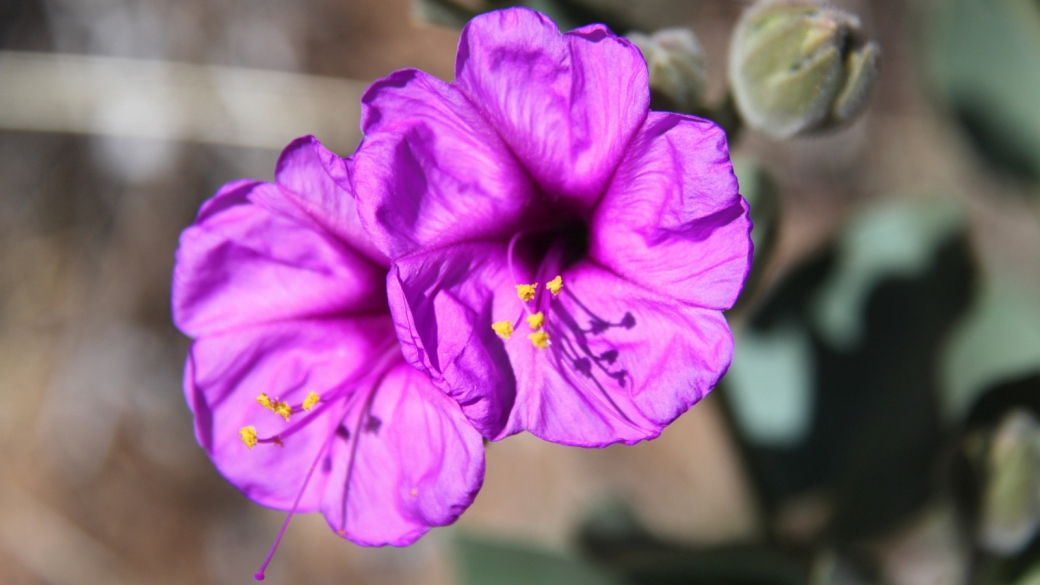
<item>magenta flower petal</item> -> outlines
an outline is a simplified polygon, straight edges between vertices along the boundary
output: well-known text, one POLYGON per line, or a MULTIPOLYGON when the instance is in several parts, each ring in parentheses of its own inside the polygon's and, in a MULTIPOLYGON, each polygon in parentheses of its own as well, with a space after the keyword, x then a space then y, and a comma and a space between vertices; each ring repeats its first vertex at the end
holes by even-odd
POLYGON ((348 161, 327 150, 312 136, 305 136, 295 140, 285 148, 276 165, 275 173, 276 183, 280 188, 278 196, 267 199, 266 204, 294 217, 300 217, 301 210, 311 220, 356 251, 360 252, 379 265, 389 268, 389 259, 377 249, 356 219, 356 207, 353 198, 345 195, 350 190, 350 180, 347 168, 348 161), (300 209, 293 209, 284 203, 293 202, 300 209))
POLYGON ((394 263, 388 285, 391 309, 404 355, 460 406, 479 431, 493 440, 524 430, 555 442, 589 447, 652 438, 712 388, 730 364, 733 343, 721 311, 731 307, 742 287, 751 262, 750 219, 733 174, 723 132, 705 119, 649 112, 646 66, 637 50, 599 25, 561 34, 547 17, 520 7, 486 14, 469 22, 460 41, 454 86, 406 70, 375 84, 366 95, 366 138, 355 155, 352 179, 365 228, 394 263))
POLYGON ((462 32, 456 63, 456 84, 499 133, 520 162, 547 196, 565 199, 582 211, 594 205, 625 151, 627 144, 647 116, 649 97, 647 66, 639 50, 626 40, 617 37, 602 25, 593 25, 563 34, 547 16, 522 7, 483 14, 470 21, 462 32))
POLYGON ((562 271, 565 287, 558 298, 547 300, 543 305, 551 346, 539 350, 523 335, 515 335, 505 344, 517 381, 515 406, 503 436, 525 430, 552 442, 587 447, 601 447, 618 441, 629 444, 656 437, 670 423, 709 392, 729 367, 734 344, 726 321, 719 312, 689 306, 621 278, 591 262, 583 262, 562 271))
POLYGON ((378 310, 386 304, 379 294, 384 288, 384 271, 353 249, 305 224, 280 214, 272 213, 250 202, 258 193, 271 197, 279 196, 278 186, 263 183, 241 182, 228 185, 204 206, 197 224, 183 233, 177 256, 173 297, 175 323, 187 334, 198 337, 243 326, 294 318, 311 318, 336 314, 348 307, 361 311, 378 310))
POLYGON ((350 497, 341 489, 326 489, 322 508, 332 527, 357 544, 376 546, 386 544, 401 546, 412 543, 432 526, 450 525, 472 502, 483 481, 483 445, 455 402, 431 385, 429 377, 401 361, 388 374, 363 418, 359 407, 344 422, 358 438, 356 453, 351 454, 352 444, 338 440, 327 462, 330 486, 353 485, 350 497), (356 482, 355 478, 372 478, 356 482), (353 469, 348 468, 353 456, 353 469))
POLYGON ((508 148, 456 87, 419 71, 405 69, 373 84, 364 94, 362 127, 366 135, 363 144, 353 158, 355 189, 369 193, 370 204, 359 205, 362 221, 380 249, 398 257, 424 247, 436 247, 459 241, 499 236, 515 229, 522 216, 536 215, 539 211, 530 206, 534 191, 523 170, 509 154, 508 148), (467 216, 468 222, 457 222, 459 216, 467 216))
POLYGON ((471 503, 483 479, 483 441, 456 403, 432 386, 429 377, 406 364, 396 337, 386 294, 388 259, 365 238, 350 194, 347 164, 309 137, 292 142, 278 161, 276 185, 244 180, 227 185, 203 206, 194 225, 183 232, 174 275, 173 304, 175 323, 194 340, 185 370, 184 391, 195 416, 197 438, 223 475, 257 503, 286 510, 322 511, 338 534, 364 545, 408 545, 431 527, 450 523, 471 503))
MULTIPOLYGON (((628 444, 657 436, 664 427, 707 394, 728 368, 732 355, 732 338, 724 318, 718 312, 676 302, 672 297, 633 283, 587 260, 560 272, 566 287, 558 298, 546 297, 540 308, 545 315, 551 344, 546 350, 534 347, 524 331, 503 342, 487 325, 496 321, 522 322, 523 313, 506 266, 506 245, 468 244, 397 260, 388 284, 393 313, 412 317, 398 332, 406 358, 419 365, 458 402, 480 432, 494 440, 526 430, 548 441, 579 446, 601 446, 620 441, 628 444)), ((534 280, 530 272, 517 266, 525 281, 534 280)))
POLYGON ((624 278, 688 303, 711 309, 726 309, 732 306, 738 296, 751 264, 750 221, 747 204, 740 195, 729 157, 725 134, 719 127, 705 120, 676 114, 653 112, 629 148, 591 222, 592 241, 589 256, 624 278))
MULTIPOLYGON (((281 509, 290 509, 308 470, 326 440, 344 418, 347 402, 337 399, 315 415, 300 413, 287 420, 258 406, 257 397, 261 392, 294 405, 301 405, 310 391, 327 397, 373 383, 361 377, 366 365, 378 360, 385 351, 393 328, 388 319, 381 317, 295 321, 241 328, 222 334, 202 337, 193 343, 184 380, 187 400, 195 415, 196 436, 219 470, 232 483, 258 504, 281 509), (249 450, 239 437, 239 429, 253 425, 261 438, 279 435, 307 416, 315 418, 283 441, 285 447, 261 445, 249 450)), ((304 512, 318 510, 326 489, 324 476, 317 473, 308 485, 299 509, 304 512)), ((342 494, 345 485, 333 486, 342 494)))
POLYGON ((490 438, 499 435, 506 424, 514 400, 515 385, 508 357, 499 339, 488 325, 492 320, 496 294, 513 286, 506 266, 506 245, 470 243, 416 255, 398 261, 391 271, 387 286, 392 312, 410 320, 406 323, 398 323, 398 334, 404 355, 413 364, 427 372, 436 384, 454 398, 479 431, 490 438))
POLYGON ((483 444, 455 403, 432 385, 427 377, 396 357, 382 380, 374 380, 367 367, 387 357, 376 350, 392 336, 390 319, 383 317, 287 323, 245 329, 196 341, 192 349, 185 378, 185 391, 196 417, 196 435, 222 474, 253 501, 276 509, 291 509, 311 465, 318 464, 317 471, 307 484, 297 510, 302 512, 323 511, 333 529, 359 545, 404 545, 414 542, 432 526, 451 524, 472 502, 483 480, 483 444), (348 400, 338 400, 288 423, 272 412, 257 414, 256 393, 264 392, 292 404, 301 404, 309 392, 345 393, 360 387, 348 400), (308 417, 313 418, 284 440, 284 448, 271 445, 247 449, 236 430, 253 425, 261 436, 275 436, 308 417), (354 379, 343 379, 344 369, 358 374, 354 379))

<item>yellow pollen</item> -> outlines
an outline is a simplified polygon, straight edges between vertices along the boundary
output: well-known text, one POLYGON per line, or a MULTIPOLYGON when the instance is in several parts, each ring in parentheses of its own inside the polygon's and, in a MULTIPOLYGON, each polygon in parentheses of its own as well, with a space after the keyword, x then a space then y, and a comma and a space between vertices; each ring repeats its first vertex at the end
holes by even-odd
POLYGON ((533 329, 540 329, 544 326, 545 320, 544 314, 542 312, 538 312, 530 315, 526 318, 528 325, 533 329))
POLYGON ((320 400, 320 396, 314 392, 310 392, 302 404, 302 409, 305 411, 309 411, 313 409, 317 404, 320 400))
POLYGON ((417 490, 413 489, 410 493, 412 497, 416 497, 417 495, 417 490))
POLYGON ((257 432, 254 426, 247 426, 240 429, 239 434, 243 443, 251 450, 257 443, 257 432))
POLYGON ((549 334, 542 329, 528 335, 528 338, 535 347, 544 350, 550 345, 549 334))
POLYGON ((562 276, 558 275, 546 284, 546 289, 550 291, 553 296, 558 296, 563 286, 562 276))
POLYGON ((525 302, 533 300, 536 295, 538 283, 528 284, 516 285, 517 293, 520 299, 525 302))
POLYGON ((514 332, 513 324, 509 321, 501 321, 492 323, 492 328, 499 337, 505 340, 508 340, 514 332))
POLYGON ((264 408, 269 410, 274 411, 275 402, 271 400, 269 396, 264 393, 260 393, 257 398, 257 403, 261 405, 264 408))
POLYGON ((291 406, 286 402, 280 401, 275 402, 272 410, 277 414, 283 417, 287 421, 288 421, 292 412, 291 406))

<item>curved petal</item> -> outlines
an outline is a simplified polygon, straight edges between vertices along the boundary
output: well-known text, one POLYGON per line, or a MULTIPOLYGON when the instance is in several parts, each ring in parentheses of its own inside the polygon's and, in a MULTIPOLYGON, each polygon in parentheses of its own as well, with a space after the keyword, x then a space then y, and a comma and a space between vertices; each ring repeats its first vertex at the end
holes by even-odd
MULTIPOLYGON (((334 398, 365 383, 371 365, 389 352, 395 352, 391 320, 385 316, 374 317, 285 322, 241 329, 196 340, 191 349, 184 379, 186 398, 195 416, 196 436, 221 473, 249 498, 263 505, 281 509, 290 509, 310 468, 327 440, 343 420, 349 402, 334 398), (299 407, 310 391, 319 394, 323 400, 312 413, 294 413, 288 422, 256 403, 259 392, 299 407), (239 437, 239 429, 253 425, 261 438, 282 434, 284 447, 264 442, 249 450, 239 437), (311 421, 290 435, 287 431, 302 421, 311 421)), ((301 500, 300 511, 319 509, 325 493, 325 476, 315 473, 301 500)), ((347 440, 339 434, 333 441, 347 440)))
POLYGON ((275 185, 253 182, 239 182, 227 185, 201 209, 197 223, 183 232, 177 252, 172 291, 174 322, 189 336, 196 337, 245 326, 293 318, 386 310, 384 270, 349 246, 307 223, 255 204, 251 199, 276 200, 283 191, 275 185))
POLYGON ((620 275, 655 291, 701 307, 720 310, 730 308, 742 289, 751 264, 752 248, 750 237, 751 224, 747 204, 740 195, 729 157, 725 133, 710 121, 676 114, 652 112, 618 169, 591 221, 590 257, 620 275))
POLYGON ((346 420, 357 443, 336 441, 326 466, 319 467, 328 477, 322 510, 333 529, 358 544, 370 546, 411 544, 431 527, 451 524, 471 504, 483 481, 484 465, 482 438, 466 419, 456 403, 434 387, 426 375, 400 360, 370 393, 371 402, 353 410, 346 420))
POLYGON ((520 309, 506 262, 506 244, 472 243, 407 257, 396 262, 387 280, 388 296, 403 354, 415 366, 428 373, 436 385, 457 401, 466 415, 484 436, 496 436, 502 429, 513 403, 515 384, 504 348, 490 325, 494 320, 515 319, 520 309), (496 291, 512 290, 512 302, 496 303, 496 291))
POLYGON ((556 299, 543 298, 542 306, 551 343, 547 349, 536 349, 521 330, 505 343, 517 381, 517 399, 503 436, 525 430, 551 442, 586 447, 600 447, 616 442, 633 443, 658 436, 664 427, 705 396, 725 373, 732 358, 733 344, 728 326, 720 312, 687 306, 618 277, 588 261, 564 271, 562 292, 556 299))
POLYGON ((280 197, 273 197, 260 202, 266 206, 291 217, 303 217, 314 222, 322 229, 330 233, 353 249, 360 252, 380 266, 389 268, 389 259, 376 249, 360 224, 347 170, 347 162, 328 150, 313 136, 305 136, 296 139, 283 149, 275 168, 276 183, 282 188, 280 197), (296 207, 286 205, 290 200, 296 207))
POLYGON ((587 211, 595 204, 633 136, 647 115, 649 104, 648 71, 640 51, 625 39, 618 38, 602 25, 591 25, 562 35, 550 18, 523 7, 486 13, 471 20, 462 31, 456 62, 456 84, 494 127, 546 195, 568 199, 580 211, 587 211))
POLYGON ((465 240, 504 236, 516 230, 523 217, 536 213, 532 185, 505 145, 455 87, 417 70, 403 70, 373 84, 364 94, 362 127, 366 137, 353 157, 352 178, 362 221, 377 247, 393 259, 422 248, 427 249, 465 240))

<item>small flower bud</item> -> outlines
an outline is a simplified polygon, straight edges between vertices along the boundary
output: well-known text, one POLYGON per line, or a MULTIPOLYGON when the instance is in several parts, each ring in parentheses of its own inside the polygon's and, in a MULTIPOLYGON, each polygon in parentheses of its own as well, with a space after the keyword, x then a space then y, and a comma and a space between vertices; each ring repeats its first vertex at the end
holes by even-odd
POLYGON ((636 32, 628 33, 627 38, 641 50, 648 66, 652 109, 686 112, 693 112, 701 108, 706 87, 706 71, 703 51, 692 31, 686 28, 671 28, 658 31, 651 35, 636 32))
POLYGON ((981 488, 978 524, 980 544, 988 551, 1007 556, 1018 554, 1034 539, 1040 529, 1040 423, 1031 410, 1015 407, 1006 414, 993 432, 986 457, 985 482, 981 488))
POLYGON ((880 50, 876 42, 864 42, 858 19, 852 14, 806 2, 766 1, 747 10, 737 24, 730 50, 729 77, 731 89, 739 111, 747 124, 775 138, 785 138, 832 128, 851 121, 863 110, 878 73, 880 50))

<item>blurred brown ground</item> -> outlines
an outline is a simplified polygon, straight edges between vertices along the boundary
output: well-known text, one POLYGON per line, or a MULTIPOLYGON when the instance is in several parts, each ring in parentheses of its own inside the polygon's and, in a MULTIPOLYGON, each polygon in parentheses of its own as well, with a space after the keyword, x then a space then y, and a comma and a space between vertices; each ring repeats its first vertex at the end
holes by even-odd
MULTIPOLYGON (((170 324, 168 290, 177 236, 220 183, 242 176, 270 179, 277 151, 0 131, 0 454, 0 584, 112 583, 246 583, 256 569, 284 515, 252 505, 219 477, 196 445, 178 384, 187 342, 170 324), (151 148, 161 154, 129 167, 126 153, 151 148)), ((409 549, 364 549, 335 538, 318 515, 296 518, 269 573, 269 583, 450 584, 452 531, 487 534, 566 551, 576 523, 597 506, 619 498, 629 501, 641 521, 657 534, 703 544, 752 540, 762 531, 730 433, 715 398, 707 399, 669 428, 659 440, 635 446, 582 451, 548 444, 524 434, 487 447, 488 477, 479 498, 455 528, 436 530, 409 549)), ((402 67, 418 67, 450 80, 457 32, 411 22, 409 0, 309 0, 293 3, 264 0, 139 2, 58 0, 51 2, 8 2, 5 49, 53 50, 263 67, 370 80, 402 67)), ((779 146, 749 132, 734 153, 761 159, 781 179, 784 213, 779 248, 770 271, 770 282, 829 235, 853 205, 872 197, 952 196, 993 190, 959 142, 927 106, 914 78, 909 2, 880 0, 851 4, 886 51, 879 92, 864 119, 841 133, 779 146)), ((696 2, 657 2, 639 16, 646 27, 673 24, 672 9, 695 30, 707 50, 711 95, 721 96, 729 33, 742 5, 738 2, 703 0, 696 2)), ((1015 254, 1034 265, 1040 236, 1017 202, 972 203, 981 255, 992 249, 995 263, 1015 254)))

